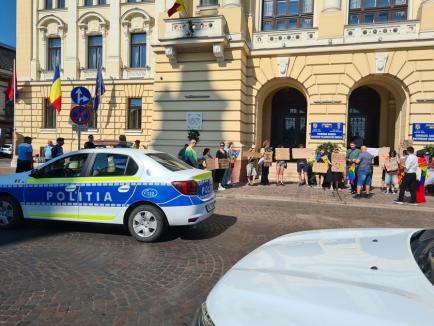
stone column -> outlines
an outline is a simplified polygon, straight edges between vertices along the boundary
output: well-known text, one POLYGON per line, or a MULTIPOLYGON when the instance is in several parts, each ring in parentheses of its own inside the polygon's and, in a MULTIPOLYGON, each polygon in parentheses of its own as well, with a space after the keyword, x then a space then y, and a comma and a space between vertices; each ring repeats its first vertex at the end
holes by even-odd
POLYGON ((66 5, 68 10, 68 28, 62 41, 64 41, 62 44, 62 57, 64 73, 64 76, 73 79, 79 79, 79 65, 78 56, 79 52, 84 50, 79 42, 81 40, 77 36, 77 24, 78 14, 77 10, 78 0, 68 0, 66 5))
POLYGON ((111 44, 107 49, 107 60, 105 65, 106 71, 107 76, 112 76, 115 78, 120 78, 121 64, 120 47, 121 49, 120 33, 121 33, 119 16, 121 16, 120 7, 120 1, 110 1, 110 23, 109 30, 107 34, 107 39, 106 43, 111 44))
POLYGON ((241 1, 239 0, 222 0, 223 7, 230 6, 236 6, 240 7, 241 5, 241 1))
POLYGON ((324 0, 324 4, 323 11, 336 11, 341 10, 341 0, 324 0))

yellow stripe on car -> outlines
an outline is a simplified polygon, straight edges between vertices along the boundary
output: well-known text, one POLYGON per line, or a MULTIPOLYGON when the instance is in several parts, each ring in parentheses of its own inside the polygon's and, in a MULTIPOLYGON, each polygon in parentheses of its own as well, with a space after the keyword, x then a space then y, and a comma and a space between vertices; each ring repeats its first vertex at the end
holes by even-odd
POLYGON ((133 181, 137 181, 141 178, 134 176, 119 176, 115 177, 83 177, 61 178, 30 178, 26 181, 29 183, 77 183, 81 182, 83 183, 96 182, 94 183, 102 182, 133 181))
POLYGON ((211 171, 204 173, 199 175, 193 176, 193 180, 201 180, 211 177, 211 173, 212 175, 211 171))
POLYGON ((109 216, 89 215, 68 214, 62 214, 42 213, 30 213, 29 216, 32 217, 39 217, 58 218, 62 218, 81 219, 103 221, 113 220, 115 216, 109 216))

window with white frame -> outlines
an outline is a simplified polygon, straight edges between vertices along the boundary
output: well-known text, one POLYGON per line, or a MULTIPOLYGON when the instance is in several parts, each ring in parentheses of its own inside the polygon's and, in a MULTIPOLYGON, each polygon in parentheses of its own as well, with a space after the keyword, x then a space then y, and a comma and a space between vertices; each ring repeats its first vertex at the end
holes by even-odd
POLYGON ((97 69, 102 63, 102 36, 100 35, 94 35, 92 36, 88 36, 88 69, 97 69))
POLYGON ((140 129, 141 129, 142 109, 142 99, 140 98, 130 98, 128 103, 127 124, 127 129, 135 130, 140 129))
POLYGON ((47 66, 48 70, 54 70, 56 67, 56 65, 60 65, 61 59, 61 41, 60 37, 54 37, 48 39, 48 59, 47 66))
POLYGON ((263 0, 262 23, 262 31, 277 30, 285 30, 305 28, 313 28, 313 16, 314 0, 263 0))
POLYGON ((130 61, 130 67, 133 68, 145 68, 146 66, 146 53, 147 49, 146 38, 146 33, 133 33, 135 34, 131 34, 131 47, 130 52, 131 56, 130 61))
POLYGON ((220 3, 219 2, 218 0, 200 0, 200 6, 216 6, 220 3))
POLYGON ((43 112, 43 128, 48 129, 55 129, 56 127, 56 110, 51 104, 48 99, 45 99, 43 105, 44 105, 43 112))
POLYGON ((53 9, 53 0, 45 0, 45 9, 53 9))
POLYGON ((65 0, 57 0, 57 8, 65 8, 65 0))
POLYGON ((407 20, 408 5, 407 0, 349 0, 349 17, 348 22, 350 25, 367 24, 384 23, 396 21, 403 21, 407 20))

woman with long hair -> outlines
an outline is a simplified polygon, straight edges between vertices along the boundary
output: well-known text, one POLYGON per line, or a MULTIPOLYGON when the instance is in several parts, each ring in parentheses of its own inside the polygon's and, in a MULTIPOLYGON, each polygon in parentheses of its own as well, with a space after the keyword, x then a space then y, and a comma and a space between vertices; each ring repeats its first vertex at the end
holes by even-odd
MULTIPOLYGON (((267 162, 267 163, 262 159, 263 163, 262 164, 261 183, 261 185, 269 185, 268 174, 269 176, 269 168, 271 164, 267 162)), ((266 152, 272 152, 272 148, 270 146, 270 142, 269 140, 265 140, 263 143, 263 154, 266 152)))

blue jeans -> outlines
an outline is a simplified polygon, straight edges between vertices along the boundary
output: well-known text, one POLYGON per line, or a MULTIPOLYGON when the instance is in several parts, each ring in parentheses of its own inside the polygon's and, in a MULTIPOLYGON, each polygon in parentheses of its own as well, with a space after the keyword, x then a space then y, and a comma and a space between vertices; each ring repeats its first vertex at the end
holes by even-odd
POLYGON ((232 169, 230 164, 229 167, 229 168, 225 170, 222 182, 223 187, 224 186, 228 186, 231 179, 232 169))
POLYGON ((370 170, 365 170, 367 171, 361 170, 359 169, 357 172, 357 186, 369 186, 371 185, 372 173, 370 170))

